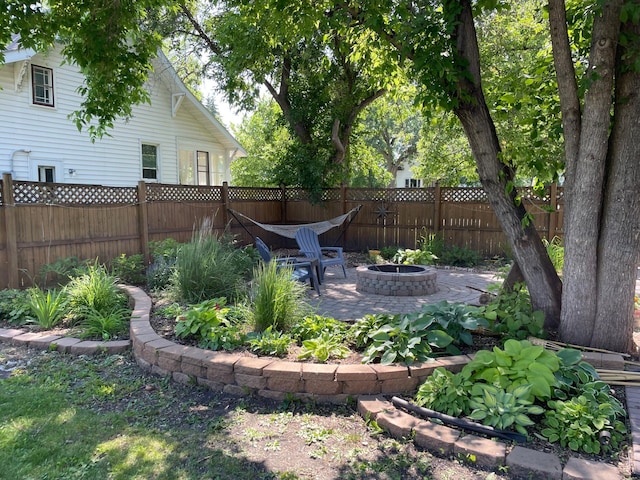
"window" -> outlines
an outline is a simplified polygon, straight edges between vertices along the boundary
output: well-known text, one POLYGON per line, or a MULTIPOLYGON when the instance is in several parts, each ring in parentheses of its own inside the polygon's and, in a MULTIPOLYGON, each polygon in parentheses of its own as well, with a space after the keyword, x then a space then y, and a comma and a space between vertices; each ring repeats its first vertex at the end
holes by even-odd
POLYGON ((146 144, 142 144, 142 179, 158 180, 158 147, 155 145, 146 144))
POLYGON ((49 106, 54 107, 53 75, 53 69, 32 65, 32 91, 33 103, 37 105, 49 106))
POLYGON ((199 151, 197 153, 197 167, 198 185, 210 185, 211 183, 210 169, 209 158, 209 152, 199 151))
POLYGON ((194 152, 187 150, 179 150, 178 154, 179 166, 179 180, 180 184, 187 185, 195 185, 194 164, 195 166, 194 157, 194 152))
POLYGON ((55 180, 55 167, 49 166, 38 166, 38 181, 41 182, 53 183, 55 180))
POLYGON ((417 188, 421 187, 421 179, 405 179, 405 187, 408 188, 417 188))

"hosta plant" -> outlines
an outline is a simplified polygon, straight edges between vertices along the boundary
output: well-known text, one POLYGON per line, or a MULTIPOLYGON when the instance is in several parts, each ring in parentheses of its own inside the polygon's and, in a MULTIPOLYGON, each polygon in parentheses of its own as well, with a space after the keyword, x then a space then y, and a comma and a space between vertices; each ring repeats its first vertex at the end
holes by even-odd
POLYGON ((416 394, 415 399, 416 404, 440 412, 454 416, 458 416, 469 411, 469 394, 472 384, 468 379, 459 374, 455 374, 441 367, 437 367, 429 378, 420 386, 416 394))
POLYGON ((273 329, 270 325, 264 332, 254 332, 253 335, 250 335, 247 341, 251 350, 256 353, 265 355, 280 356, 286 355, 293 340, 292 336, 273 329))
POLYGON ((472 410, 470 418, 501 430, 507 429, 512 427, 522 434, 527 435, 527 427, 535 424, 528 415, 540 415, 545 411, 541 406, 532 404, 530 392, 531 385, 522 385, 509 391, 491 385, 475 384, 471 389, 472 397, 469 402, 469 406, 472 410))
POLYGON ((480 309, 480 313, 489 323, 489 329, 506 337, 521 340, 531 336, 543 338, 547 335, 544 329, 544 313, 540 311, 533 311, 528 291, 524 284, 516 284, 511 291, 502 291, 487 305, 480 309))
POLYGON ((316 338, 324 333, 328 333, 342 341, 343 341, 347 332, 348 328, 347 324, 331 317, 327 317, 319 315, 311 315, 303 318, 292 326, 290 332, 292 337, 301 343, 305 340, 316 338))
POLYGON ((350 354, 350 350, 337 339, 329 333, 325 332, 316 338, 303 341, 301 353, 298 356, 299 359, 306 359, 311 358, 319 362, 323 363, 332 358, 345 358, 350 354))
POLYGON ((191 306, 185 313, 178 316, 174 331, 177 337, 182 338, 191 336, 198 340, 206 338, 212 329, 226 323, 226 314, 229 310, 225 306, 227 298, 221 297, 205 301, 191 306))
POLYGON ((368 314, 355 322, 349 329, 348 336, 350 340, 355 346, 357 348, 364 348, 369 342, 370 344, 371 335, 380 329, 384 325, 394 321, 394 316, 389 314, 368 314))

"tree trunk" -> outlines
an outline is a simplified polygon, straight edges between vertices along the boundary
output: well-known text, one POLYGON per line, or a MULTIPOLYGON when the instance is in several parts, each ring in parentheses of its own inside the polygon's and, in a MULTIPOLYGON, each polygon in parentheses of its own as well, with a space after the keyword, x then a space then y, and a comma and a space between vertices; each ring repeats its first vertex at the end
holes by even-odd
MULTIPOLYGON (((640 119, 640 73, 632 68, 633 55, 626 55, 624 50, 618 53, 619 65, 616 75, 616 100, 608 161, 607 178, 603 208, 598 258, 597 311, 594 329, 590 342, 591 346, 622 352, 633 352, 633 299, 637 275, 638 255, 640 251, 640 159, 640 119)), ((624 24, 621 32, 630 34, 631 38, 640 38, 640 25, 624 24)))
POLYGON ((536 230, 532 223, 526 221, 526 211, 523 205, 516 201, 516 191, 508 186, 513 178, 513 172, 500 158, 500 149, 497 134, 481 88, 480 75, 480 61, 471 3, 467 0, 462 2, 462 9, 455 34, 458 54, 468 62, 469 77, 462 78, 458 83, 458 89, 460 93, 459 106, 454 109, 463 126, 476 162, 480 179, 492 207, 510 244, 516 261, 519 265, 529 290, 534 308, 545 312, 545 327, 551 329, 556 328, 560 317, 561 283, 536 230))
POLYGON ((564 230, 565 252, 563 274, 564 281, 560 335, 564 341, 581 345, 590 345, 596 321, 598 290, 598 247, 602 214, 604 175, 608 149, 610 122, 611 99, 620 22, 621 0, 609 2, 603 6, 601 15, 597 15, 594 21, 589 67, 590 85, 585 95, 578 156, 573 177, 565 194, 571 201, 565 205, 564 230))

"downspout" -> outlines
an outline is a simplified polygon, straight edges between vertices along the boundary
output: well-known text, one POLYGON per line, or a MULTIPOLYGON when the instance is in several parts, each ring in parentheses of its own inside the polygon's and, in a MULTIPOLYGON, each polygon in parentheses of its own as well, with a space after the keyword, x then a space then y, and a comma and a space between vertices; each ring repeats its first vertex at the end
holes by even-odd
POLYGON ((31 149, 21 148, 23 149, 18 149, 13 151, 10 156, 10 164, 9 173, 13 176, 11 177, 15 177, 14 166, 14 158, 16 154, 21 152, 27 154, 27 161, 29 160, 29 156, 31 152, 31 149))

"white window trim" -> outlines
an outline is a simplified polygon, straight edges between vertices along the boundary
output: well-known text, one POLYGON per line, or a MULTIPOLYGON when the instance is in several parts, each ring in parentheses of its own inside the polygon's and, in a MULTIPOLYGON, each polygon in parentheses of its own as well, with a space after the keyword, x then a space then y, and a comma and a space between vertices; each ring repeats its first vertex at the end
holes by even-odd
POLYGON ((31 106, 51 110, 57 108, 56 81, 56 74, 54 69, 50 67, 42 65, 32 64, 29 67, 29 85, 30 93, 29 102, 31 106), (34 83, 33 72, 34 68, 39 68, 49 70, 51 73, 51 79, 52 83, 51 88, 53 100, 53 103, 49 104, 43 103, 36 103, 35 100, 34 83))
POLYGON ((161 175, 161 148, 159 142, 149 141, 139 141, 139 148, 140 168, 139 172, 141 181, 142 180, 149 183, 160 183, 161 175), (144 169, 142 153, 142 149, 143 145, 148 145, 156 147, 156 179, 148 178, 144 178, 144 169))

